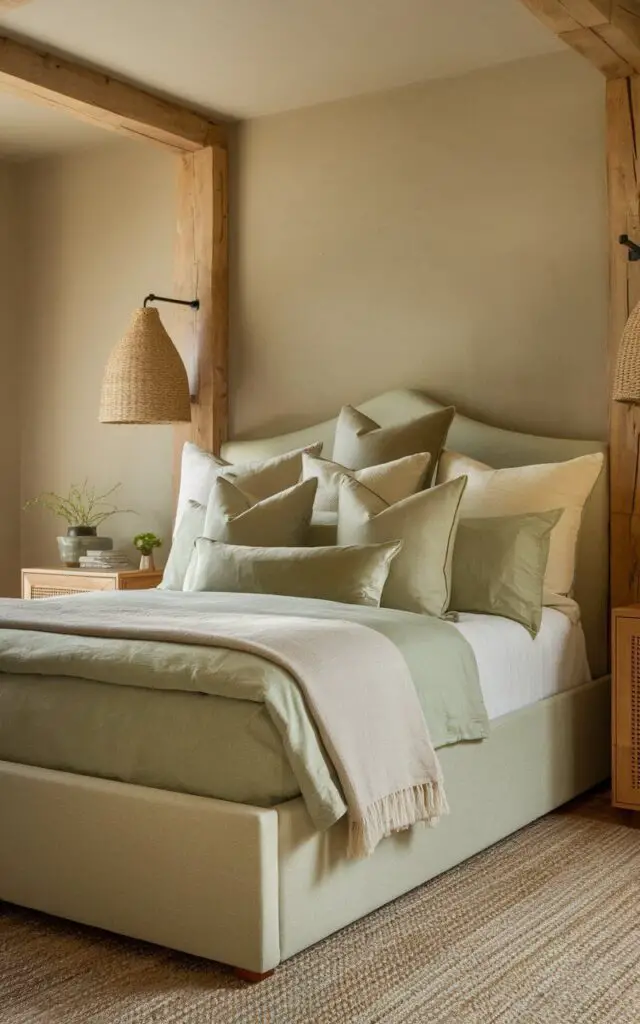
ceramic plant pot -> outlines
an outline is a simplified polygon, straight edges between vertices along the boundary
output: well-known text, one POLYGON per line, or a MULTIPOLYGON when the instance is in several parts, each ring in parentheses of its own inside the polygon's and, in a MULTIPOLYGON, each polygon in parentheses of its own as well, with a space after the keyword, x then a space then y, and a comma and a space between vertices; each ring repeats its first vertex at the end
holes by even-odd
POLYGON ((60 559, 65 566, 71 568, 78 567, 80 563, 80 557, 85 556, 88 550, 113 550, 113 539, 106 537, 97 537, 96 527, 70 526, 67 531, 67 536, 58 536, 57 541, 60 559))
POLYGON ((154 571, 155 569, 154 559, 153 552, 149 554, 141 554, 139 567, 140 571, 154 571))

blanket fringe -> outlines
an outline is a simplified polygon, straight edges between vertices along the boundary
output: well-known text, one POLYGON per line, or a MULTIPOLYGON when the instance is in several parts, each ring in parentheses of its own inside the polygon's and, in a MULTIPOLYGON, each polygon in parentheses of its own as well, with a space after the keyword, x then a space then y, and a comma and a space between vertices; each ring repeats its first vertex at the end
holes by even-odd
POLYGON ((390 794, 372 804, 368 807, 362 820, 349 819, 347 856, 351 859, 361 859, 370 855, 381 840, 393 833, 404 830, 421 821, 425 822, 434 827, 442 815, 450 813, 442 780, 442 778, 417 785, 390 794))

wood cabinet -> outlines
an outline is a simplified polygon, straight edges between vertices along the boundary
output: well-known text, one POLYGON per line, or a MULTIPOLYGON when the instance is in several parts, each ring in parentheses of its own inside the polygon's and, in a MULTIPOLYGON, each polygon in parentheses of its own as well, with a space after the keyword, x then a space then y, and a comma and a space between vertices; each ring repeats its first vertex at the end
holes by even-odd
POLYGON ((632 606, 614 610, 612 632, 613 650, 612 665, 613 801, 615 806, 640 811, 640 606, 632 606))
POLYGON ((29 568, 22 570, 22 597, 26 599, 36 599, 65 596, 92 591, 149 589, 158 586, 162 579, 162 571, 103 571, 59 568, 53 569, 29 568))

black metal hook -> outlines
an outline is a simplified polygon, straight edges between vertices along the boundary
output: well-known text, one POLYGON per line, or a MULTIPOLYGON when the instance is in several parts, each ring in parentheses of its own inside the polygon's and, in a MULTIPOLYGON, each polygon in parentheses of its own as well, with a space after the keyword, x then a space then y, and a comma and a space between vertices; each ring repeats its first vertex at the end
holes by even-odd
MULTIPOLYGON (((166 302, 174 304, 179 304, 188 306, 194 309, 199 309, 200 304, 198 299, 190 300, 183 300, 155 295, 152 293, 145 297, 143 305, 146 309, 148 302, 166 302)), ((640 247, 638 251, 640 252, 640 247)))
POLYGON ((629 251, 628 257, 629 261, 636 261, 640 260, 640 246, 631 240, 626 234, 619 235, 619 243, 628 247, 629 251))

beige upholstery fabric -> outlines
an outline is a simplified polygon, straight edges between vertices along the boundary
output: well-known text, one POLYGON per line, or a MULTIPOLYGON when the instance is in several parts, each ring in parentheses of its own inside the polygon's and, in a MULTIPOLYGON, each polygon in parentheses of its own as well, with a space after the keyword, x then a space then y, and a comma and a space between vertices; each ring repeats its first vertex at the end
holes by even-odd
POLYGON ((420 490, 425 481, 431 457, 428 453, 419 453, 378 465, 355 471, 330 460, 304 453, 302 459, 303 479, 318 478, 318 489, 314 505, 314 513, 337 513, 338 505, 339 484, 343 475, 352 476, 390 504, 394 503, 420 490))
POLYGON ((549 512, 525 515, 461 520, 455 540, 452 570, 452 589, 450 606, 451 610, 498 615, 519 622, 535 637, 539 630, 542 616, 544 577, 549 553, 551 532, 562 514, 561 509, 549 512))
POLYGON ((322 449, 322 442, 315 443, 268 458, 232 464, 201 449, 190 441, 184 444, 182 456, 180 486, 176 515, 176 529, 189 499, 203 505, 207 504, 215 480, 221 475, 233 480, 236 484, 258 501, 294 485, 300 480, 302 469, 302 453, 306 451, 318 456, 322 449))
POLYGON ((185 582, 184 590, 236 593, 257 593, 299 597, 308 597, 350 604, 378 606, 391 563, 400 548, 399 543, 375 544, 366 546, 297 548, 293 547, 251 547, 217 543, 203 537, 196 541, 195 550, 185 582))
POLYGON ((333 453, 333 461, 355 470, 361 469, 422 452, 431 455, 431 478, 455 413, 454 407, 448 407, 406 423, 382 428, 377 422, 351 406, 345 406, 341 411, 337 423, 333 453))
POLYGON ((338 529, 338 544, 368 544, 402 540, 402 548, 392 565, 382 598, 383 606, 439 616, 445 613, 449 605, 451 582, 451 565, 460 504, 466 481, 462 478, 414 495, 391 506, 352 478, 343 477, 340 487, 338 529))
POLYGON ((307 480, 257 502, 253 500, 231 481, 224 478, 218 478, 214 483, 207 506, 204 528, 204 536, 212 540, 239 545, 257 545, 263 547, 299 546, 306 543, 317 485, 317 480, 307 480))
POLYGON ((576 550, 583 508, 602 470, 605 458, 599 453, 585 455, 567 462, 496 469, 453 451, 444 451, 438 467, 437 479, 440 484, 465 474, 468 480, 462 504, 462 517, 469 518, 514 515, 563 509, 563 514, 551 534, 550 552, 545 577, 545 586, 551 592, 562 595, 571 594, 575 571, 576 550))

